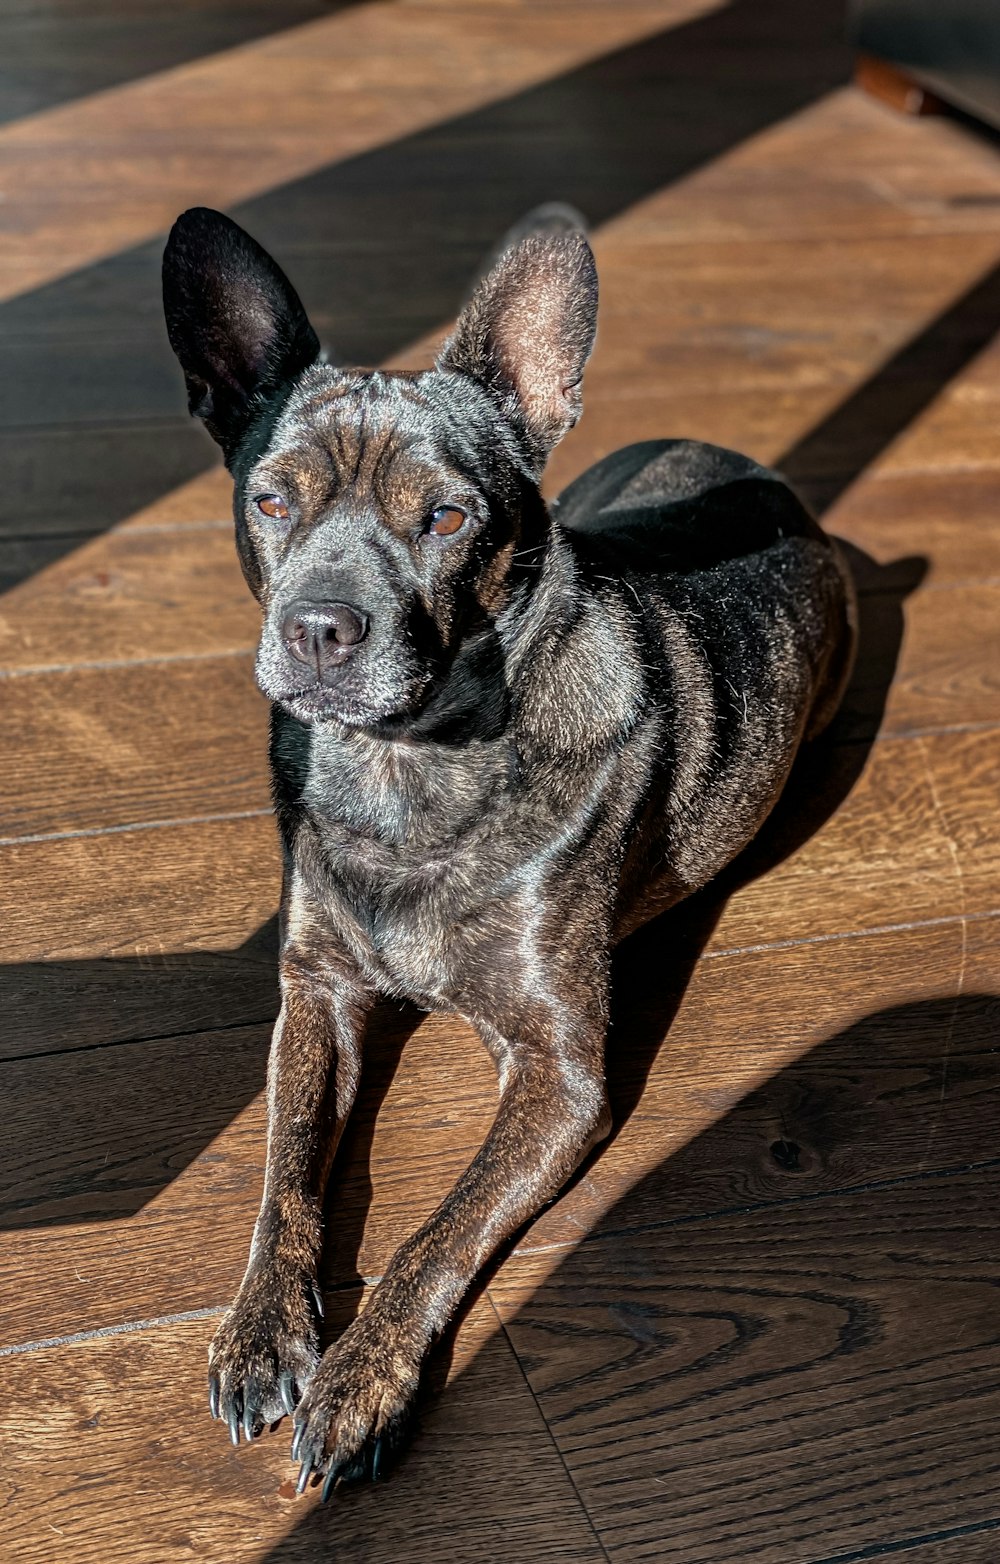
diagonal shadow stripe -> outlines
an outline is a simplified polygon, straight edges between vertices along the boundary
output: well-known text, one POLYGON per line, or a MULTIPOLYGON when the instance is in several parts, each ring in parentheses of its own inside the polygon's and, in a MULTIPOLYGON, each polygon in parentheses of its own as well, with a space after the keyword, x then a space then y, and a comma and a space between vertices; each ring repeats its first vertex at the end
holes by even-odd
POLYGON ((899 350, 838 407, 779 458, 775 464, 807 498, 818 515, 831 506, 844 491, 930 404, 1000 330, 1000 268, 997 264, 899 350))
MULTIPOLYGON (((244 204, 233 213, 286 263, 324 339, 347 361, 380 362, 449 319, 472 270, 499 233, 538 200, 561 199, 576 203, 596 225, 808 104, 846 79, 848 67, 840 1, 734 0, 734 4, 602 57, 541 85, 302 179, 244 204)), ((0 346, 6 367, 0 390, 0 464, 20 503, 1 525, 18 544, 7 549, 5 586, 212 466, 215 451, 182 414, 181 388, 159 317, 159 240, 12 300, 0 310, 0 346)))
POLYGON ((20 6, 7 7, 0 15, 0 124, 6 122, 234 47, 347 7, 357 0, 180 0, 130 0, 127 6, 20 6))
MULTIPOLYGON (((814 1024, 804 1001, 800 1054, 644 1175, 558 1261, 520 1250, 488 1285, 508 1342, 580 1501, 609 1547, 650 1558, 858 1560, 895 1552, 892 1537, 933 1531, 942 1508, 955 1526, 946 1536, 991 1529, 995 1484, 983 1417, 995 1424, 997 1353, 994 1306, 1000 1140, 994 1114, 969 1108, 998 1100, 1000 1067, 994 1044, 1000 995, 984 989, 874 1008, 830 1035, 809 1039, 814 1024), (938 1412, 926 1434, 935 1483, 915 1455, 921 1406, 938 1412), (934 1162, 921 1176, 914 1154, 937 1119, 940 1137, 934 1162), (947 1053, 962 1087, 942 1100, 940 1076, 947 1053), (957 1474, 979 1475, 966 1494, 957 1474), (889 1482, 900 1502, 884 1503, 889 1482)), ((451 1383, 391 1483, 340 1491, 327 1506, 302 1504, 288 1533, 264 1554, 262 1564, 298 1564, 327 1557, 384 1561, 410 1526, 420 1556, 422 1497, 429 1487, 437 1514, 465 1518, 479 1451, 467 1446, 470 1416, 479 1439, 490 1430, 482 1380, 474 1358, 451 1383)), ((611 1070, 626 1081, 661 1025, 647 965, 634 961, 611 1070)), ((468 1557, 494 1537, 497 1515, 485 1502, 468 1517, 468 1557)), ((448 1370, 453 1331, 431 1362, 427 1388, 437 1397, 448 1370)), ((566 1492, 552 1484, 551 1531, 571 1509, 566 1492)))

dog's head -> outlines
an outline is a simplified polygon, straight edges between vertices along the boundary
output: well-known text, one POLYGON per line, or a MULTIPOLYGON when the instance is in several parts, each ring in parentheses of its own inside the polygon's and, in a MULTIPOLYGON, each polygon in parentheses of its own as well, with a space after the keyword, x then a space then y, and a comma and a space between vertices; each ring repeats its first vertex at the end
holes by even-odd
POLYGON ((349 370, 326 363, 298 296, 275 263, 248 234, 220 213, 196 208, 177 219, 164 256, 164 299, 169 339, 184 369, 191 406, 221 446, 234 479, 237 543, 245 576, 265 613, 256 673, 263 692, 303 721, 330 718, 356 728, 411 721, 446 680, 462 645, 494 621, 508 603, 515 554, 538 541, 541 507, 536 485, 549 451, 579 417, 581 376, 593 342, 598 292, 592 254, 581 232, 535 233, 505 254, 477 288, 432 371, 408 374, 349 370))

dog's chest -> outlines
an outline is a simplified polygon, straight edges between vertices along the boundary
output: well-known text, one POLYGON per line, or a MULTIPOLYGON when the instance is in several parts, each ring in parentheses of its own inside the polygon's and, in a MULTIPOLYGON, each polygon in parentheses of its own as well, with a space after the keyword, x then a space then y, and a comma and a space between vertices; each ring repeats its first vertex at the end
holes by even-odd
POLYGON ((315 749, 302 795, 310 839, 318 848, 320 891, 335 927, 380 986, 398 990, 423 1003, 447 1002, 453 993, 455 970, 460 966, 469 924, 503 875, 512 844, 502 825, 509 811, 507 757, 492 746, 470 746, 467 752, 435 751, 434 747, 370 745, 363 741, 315 749))

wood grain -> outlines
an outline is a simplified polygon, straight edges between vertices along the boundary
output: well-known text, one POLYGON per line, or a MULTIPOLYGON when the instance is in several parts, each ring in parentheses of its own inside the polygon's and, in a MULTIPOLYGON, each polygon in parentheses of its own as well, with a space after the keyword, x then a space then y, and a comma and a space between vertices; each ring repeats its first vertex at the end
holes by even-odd
POLYGON ((677 1229, 634 1231, 587 1241, 553 1270, 550 1256, 513 1258, 490 1290, 597 1531, 622 1558, 729 1562, 827 1559, 991 1517, 999 1459, 1000 1369, 994 1293, 1000 1171, 996 1166, 772 1210, 726 1214, 677 1229))
POLYGON ((531 29, 512 28, 506 7, 362 5, 195 62, 16 122, 0 131, 11 220, 0 277, 0 297, 10 297, 166 230, 177 212, 199 197, 224 207, 425 125, 550 75, 704 9, 704 3, 638 4, 590 9, 584 30, 571 10, 557 4, 537 6, 531 29), (273 79, 277 71, 283 84, 281 94, 246 92, 247 80, 273 79), (230 130, 233 102, 239 105, 239 131, 230 130), (438 90, 444 72, 450 85, 444 100, 438 90), (326 112, 333 94, 338 113, 326 112))
POLYGON ((1000 755, 1000 732, 924 736, 916 741, 888 740, 875 746, 867 757, 848 746, 806 755, 798 774, 744 862, 765 871, 734 892, 708 943, 709 950, 747 948, 784 939, 814 938, 997 908, 998 826, 993 798, 1000 755), (798 845, 809 818, 824 826, 798 845))
POLYGON ((59 676, 31 675, 8 681, 0 718, 0 838, 113 828, 133 823, 267 811, 270 807, 266 759, 268 707, 254 685, 252 655, 79 670, 59 676), (45 774, 45 790, 21 794, 17 782, 28 762, 45 774))
MULTIPOLYGON (((24 1288, 7 1293, 2 1309, 0 1340, 15 1343, 224 1303, 233 1296, 242 1275, 262 1190, 265 1141, 263 1086, 270 1027, 262 1024, 0 1065, 0 1083, 10 1110, 8 1152, 0 1218, 0 1256, 24 1281, 24 1288), (205 1212, 226 1212, 206 1246, 205 1212), (45 1129, 61 1102, 59 1141, 55 1145, 45 1129)), ((339 1161, 329 1203, 326 1283, 332 1293, 356 1290, 358 1276, 378 1276, 398 1243, 417 1228, 472 1158, 490 1122, 496 1098, 495 1075, 483 1048, 466 1027, 449 1018, 425 1019, 386 1008, 369 1028, 363 1089, 339 1161)))
POLYGON ((927 560, 926 585, 935 586, 967 581, 984 582, 1000 578, 1000 552, 995 523, 1000 507, 1000 468, 981 467, 949 471, 917 471, 895 475, 877 473, 854 485, 824 519, 829 531, 874 555, 885 566, 898 559, 918 555, 927 560))
MULTIPOLYGON (((9 912, 6 964, 0 971, 8 1001, 5 1051, 18 1054, 99 1039, 102 995, 113 978, 125 984, 124 1014, 110 1014, 110 1036, 157 1035, 155 1004, 176 1012, 170 989, 180 990, 180 1015, 201 1017, 193 1025, 261 1019, 261 981, 268 957, 248 944, 275 911, 279 873, 276 833, 269 815, 22 842, 0 847, 4 900, 9 912), (220 1016, 216 980, 232 1004, 227 969, 242 983, 249 969, 261 972, 227 1017, 220 1016), (61 887, 56 901, 31 895, 37 885, 61 887), (94 988, 79 1020, 80 996, 94 988), (142 999, 148 977, 150 1006, 142 999)), ((711 908, 725 907, 706 945, 710 951, 750 948, 997 910, 997 842, 994 801, 1000 734, 991 731, 885 741, 872 750, 859 780, 854 777, 864 752, 852 744, 820 752, 807 763, 749 857, 705 897, 711 908)))
MULTIPOLYGON (((836 5, 413 0, 344 6, 302 27, 305 4, 276 19, 268 0, 139 1, 113 28, 95 0, 59 0, 44 24, 18 0, 0 25, 14 101, 41 109, 0 131, 3 183, 0 633, 0 1090, 6 1134, 0 1201, 1 1351, 4 1554, 30 1561, 316 1560, 678 1560, 680 1564, 848 1564, 897 1555, 916 1564, 991 1564, 997 1553, 998 1008, 1000 996, 998 401, 1000 166, 990 141, 951 121, 905 122, 845 85, 849 61, 836 5), (264 771, 265 713, 250 674, 259 621, 232 550, 229 482, 203 432, 188 420, 158 314, 159 237, 177 210, 198 200, 232 209, 288 266, 327 341, 348 359, 426 363, 485 245, 534 200, 577 201, 595 226, 603 308, 582 423, 555 453, 548 493, 619 444, 665 436, 701 437, 783 463, 849 544, 863 597, 859 671, 831 737, 805 761, 759 843, 721 882, 629 942, 617 956, 609 1062, 616 1135, 518 1242, 466 1316, 415 1448, 391 1483, 325 1508, 290 1499, 287 1429, 234 1453, 203 1408, 206 1342, 241 1273, 263 1178, 265 1057, 274 1014, 279 860, 264 771)), ((359 1104, 334 1171, 323 1279, 333 1334, 474 1152, 496 1104, 493 1067, 464 1022, 386 1007, 373 1019, 359 1104)))
MULTIPOLYGON (((642 935, 621 953, 608 1072, 620 1129, 583 1178, 520 1239, 519 1254, 574 1245, 583 1233, 617 1221, 613 1208, 627 1196, 630 1225, 680 1224, 708 1213, 798 1201, 998 1157, 1000 1136, 989 1107, 996 1089, 1000 919, 711 959, 698 965, 686 990, 669 924, 642 935), (646 1198, 643 1175, 663 1165, 653 1196, 646 1198), (721 1156, 711 1137, 725 1122, 726 1150, 721 1156)), ((262 1185, 265 1124, 262 1091, 269 1028, 258 1025, 0 1065, 8 1128, 0 1258, 22 1281, 5 1299, 0 1337, 19 1341, 218 1303, 232 1295, 242 1271, 262 1185), (200 1243, 206 1209, 227 1211, 207 1250, 200 1243), (60 1101, 60 1137, 55 1146, 44 1131, 60 1101)), ((493 1069, 473 1033, 452 1017, 421 1018, 386 1008, 370 1027, 362 1093, 339 1158, 328 1203, 327 1287, 336 1290, 381 1273, 398 1244, 418 1226, 475 1154, 497 1101, 493 1069)))
POLYGON ((674 916, 640 934, 621 952, 616 969, 616 997, 608 1049, 608 1072, 618 1131, 581 1180, 520 1239, 519 1253, 572 1244, 607 1220, 610 1207, 627 1196, 628 1222, 679 1224, 702 1214, 782 1203, 994 1158, 1000 1153, 1000 1133, 987 1104, 997 1084, 993 1052, 1000 1000, 1000 918, 714 957, 698 963, 686 983, 682 919, 674 916), (641 1178, 655 1168, 662 1169, 647 1198, 641 1178))
POLYGON ((205 1348, 213 1320, 156 1324, 138 1332, 0 1359, 4 1407, 0 1428, 7 1484, 19 1496, 16 1515, 7 1514, 5 1545, 26 1564, 102 1564, 117 1550, 138 1564, 160 1564, 166 1559, 285 1560, 300 1564, 331 1554, 394 1564, 415 1549, 472 1564, 486 1556, 514 1564, 540 1555, 574 1564, 594 1564, 604 1558, 513 1355, 486 1301, 469 1315, 455 1344, 452 1387, 427 1411, 422 1439, 389 1485, 346 1494, 324 1509, 315 1492, 295 1503, 286 1422, 252 1446, 233 1451, 221 1426, 211 1423, 205 1402, 205 1348), (490 1405, 489 1428, 481 1426, 481 1406, 490 1405))
MULTIPOLYGON (((29 672, 8 680, 0 719, 0 840, 267 809, 267 706, 255 688, 251 651, 212 659, 199 628, 194 631, 200 654, 129 663, 29 672), (17 783, 28 763, 45 773, 45 788, 22 792, 17 783)), ((832 738, 837 742, 961 727, 1000 727, 1000 633, 992 585, 965 584, 939 592, 920 594, 902 605, 882 595, 863 599, 862 640, 858 668, 832 738), (902 628, 904 641, 896 661, 896 642, 902 628), (882 711, 885 685, 891 679, 887 703, 882 711)), ((120 578, 108 632, 121 648, 126 619, 144 625, 152 643, 143 575, 137 590, 120 578)), ((203 530, 194 526, 175 545, 196 554, 203 544, 203 530)), ((170 624, 183 629, 169 606, 182 600, 170 598, 164 618, 164 638, 170 624)), ((64 579, 72 563, 66 560, 58 573, 64 579)))
POLYGON ((111 533, 93 540, 0 597, 0 672, 63 668, 83 664, 121 663, 169 657, 199 657, 252 650, 259 634, 259 614, 241 578, 229 527, 214 523, 179 530, 111 533))
POLYGON ((18 118, 152 72, 171 68, 204 52, 220 50, 323 13, 319 0, 297 0, 277 6, 273 0, 182 0, 166 11, 158 0, 133 0, 127 11, 114 19, 98 7, 57 4, 41 17, 31 4, 6 4, 0 27, 0 110, 5 120, 18 118))

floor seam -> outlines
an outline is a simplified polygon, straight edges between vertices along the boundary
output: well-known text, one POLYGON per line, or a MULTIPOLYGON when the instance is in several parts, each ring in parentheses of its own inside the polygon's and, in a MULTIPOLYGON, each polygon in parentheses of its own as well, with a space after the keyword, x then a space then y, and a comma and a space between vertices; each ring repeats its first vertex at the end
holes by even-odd
POLYGON ((814 1560, 811 1564, 860 1564, 864 1561, 881 1558, 907 1551, 913 1548, 939 1542, 945 1542, 988 1532, 1000 1528, 1000 1518, 991 1518, 984 1521, 877 1544, 871 1544, 859 1550, 840 1552, 814 1560))
POLYGON ((247 643, 241 646, 203 652, 169 653, 143 658, 116 658, 85 660, 69 663, 0 668, 0 680, 12 680, 21 678, 75 673, 79 671, 108 670, 132 667, 144 667, 178 663, 203 662, 236 657, 243 658, 254 654, 255 644, 247 643))
POLYGON ((40 1339, 19 1344, 0 1347, 0 1358, 7 1358, 98 1339, 106 1339, 121 1335, 134 1334, 156 1327, 205 1319, 224 1314, 226 1306, 221 1304, 181 1312, 95 1328, 91 1330, 40 1339))
POLYGON ((164 1034, 160 1033, 86 1044, 55 1050, 41 1050, 34 1052, 0 1057, 0 1069, 9 1064, 59 1058, 63 1056, 114 1048, 160 1043, 170 1043, 202 1034, 215 1034, 273 1025, 277 1014, 277 1000, 275 1008, 265 1016, 211 1025, 188 1028, 164 1034))
POLYGON ((28 834, 20 836, 0 837, 0 848, 24 845, 36 845, 41 843, 90 838, 148 830, 156 830, 194 824, 217 823, 221 821, 257 818, 274 814, 273 807, 267 806, 252 809, 129 822, 113 826, 82 828, 58 832, 28 834))
POLYGON ((486 1295, 500 1331, 508 1346, 554 1451, 564 1471, 602 1556, 610 1564, 611 1559, 594 1520, 543 1410, 514 1344, 490 1291, 487 1286, 486 1295))
MULTIPOLYGON (((973 914, 955 914, 933 919, 870 928, 741 947, 731 947, 705 952, 699 958, 698 962, 822 943, 832 943, 841 939, 861 939, 889 933, 906 933, 964 922, 968 924, 984 922, 1000 917, 1000 908, 973 914)), ((203 1032, 212 1033, 272 1023, 274 1014, 259 1018, 184 1029, 176 1032, 159 1032, 148 1035, 9 1056, 0 1058, 0 1070, 7 1064, 26 1060, 49 1059, 94 1049, 141 1045, 147 1043, 169 1042, 203 1032)), ((0 963, 0 975, 6 967, 24 965, 28 962, 0 963)), ((112 957, 93 957, 94 961, 121 959, 112 957)), ((230 952, 209 954, 235 954, 240 947, 234 947, 230 952)), ((49 958, 54 966, 63 958, 49 958)))

